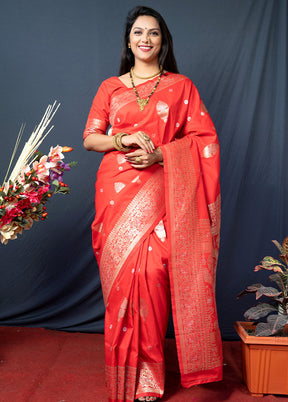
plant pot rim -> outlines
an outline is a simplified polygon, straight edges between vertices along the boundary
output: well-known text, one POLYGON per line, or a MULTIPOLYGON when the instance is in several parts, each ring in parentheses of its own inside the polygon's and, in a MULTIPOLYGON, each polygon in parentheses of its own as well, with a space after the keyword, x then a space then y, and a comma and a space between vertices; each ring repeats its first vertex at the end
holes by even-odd
POLYGON ((240 337, 243 342, 249 344, 257 344, 278 345, 288 345, 288 337, 277 337, 273 336, 261 337, 262 336, 257 337, 252 335, 248 335, 248 334, 245 329, 253 329, 257 325, 252 322, 246 322, 236 321, 234 325, 234 328, 240 337))

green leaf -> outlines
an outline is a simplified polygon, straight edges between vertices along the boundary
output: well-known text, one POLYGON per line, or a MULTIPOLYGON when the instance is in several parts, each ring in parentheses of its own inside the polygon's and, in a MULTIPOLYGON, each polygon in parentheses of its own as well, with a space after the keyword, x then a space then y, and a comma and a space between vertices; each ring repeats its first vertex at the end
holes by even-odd
POLYGON ((262 286, 257 290, 256 295, 256 300, 260 298, 262 296, 270 297, 271 298, 275 297, 280 296, 282 292, 281 292, 277 289, 273 287, 268 287, 262 286))
POLYGON ((255 293, 261 286, 262 288, 262 284, 258 283, 257 284, 249 285, 245 290, 238 294, 237 298, 239 298, 245 295, 251 293, 255 293))
POLYGON ((0 209, 0 217, 4 216, 6 213, 6 209, 0 209))
POLYGON ((69 187, 63 187, 61 186, 59 187, 55 190, 55 194, 61 193, 64 194, 70 194, 70 190, 69 187))
POLYGON ((263 267, 267 267, 267 268, 271 266, 278 265, 284 267, 286 266, 284 265, 278 260, 270 256, 266 256, 262 261, 262 263, 263 267))
POLYGON ((70 194, 70 189, 67 187, 60 187, 60 188, 59 192, 65 194, 70 194))
POLYGON ((70 168, 74 167, 79 163, 77 161, 73 161, 69 163, 68 164, 70 168))
POLYGON ((274 274, 273 274, 269 276, 269 278, 271 281, 276 283, 280 290, 284 291, 285 290, 285 286, 283 280, 282 275, 281 275, 278 273, 274 274))
POLYGON ((267 319, 267 323, 261 323, 257 324, 255 332, 256 337, 257 336, 268 336, 275 335, 282 330, 285 326, 287 322, 287 316, 285 316, 278 314, 272 314, 274 315, 269 315, 267 319))
POLYGON ((255 330, 255 336, 271 336, 272 334, 272 332, 268 323, 258 323, 255 330))
POLYGON ((274 334, 275 334, 285 326, 287 322, 287 316, 286 316, 279 314, 277 315, 272 315, 268 316, 267 320, 270 326, 273 335, 274 334))
POLYGON ((278 311, 276 307, 274 305, 266 303, 259 303, 259 304, 250 308, 244 313, 244 317, 249 320, 257 320, 268 315, 269 314, 273 312, 277 312, 278 311))
POLYGON ((23 220, 20 222, 18 222, 20 226, 24 228, 28 223, 28 222, 24 217, 23 220))
POLYGON ((271 271, 278 272, 282 274, 283 274, 283 272, 282 268, 278 265, 274 264, 276 265, 271 265, 267 266, 259 265, 255 266, 254 271, 257 272, 261 270, 266 270, 271 271))
POLYGON ((54 180, 52 183, 52 185, 57 186, 55 187, 59 186, 59 181, 58 180, 54 180))

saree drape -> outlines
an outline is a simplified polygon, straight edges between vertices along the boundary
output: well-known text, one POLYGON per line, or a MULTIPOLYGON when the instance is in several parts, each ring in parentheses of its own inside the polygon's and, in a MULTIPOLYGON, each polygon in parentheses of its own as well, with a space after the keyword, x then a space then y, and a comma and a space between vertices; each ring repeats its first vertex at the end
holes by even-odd
MULTIPOLYGON (((112 151, 105 154, 97 175, 95 200, 96 214, 92 225, 93 247, 99 265, 103 294, 106 307, 105 326, 106 379, 111 401, 131 401, 145 395, 163 397, 165 373, 163 347, 171 297, 173 317, 182 384, 186 387, 222 379, 222 349, 215 302, 215 274, 219 245, 220 212, 219 165, 219 147, 215 128, 195 86, 187 77, 179 74, 165 73, 162 77, 159 85, 144 110, 140 111, 132 88, 128 88, 115 76, 103 82, 93 102, 83 137, 97 133, 105 133, 110 123, 109 135, 124 132, 131 134, 139 130, 144 131, 163 152, 164 167, 157 164, 143 170, 134 169, 120 152, 112 151)), ((147 97, 155 85, 155 78, 137 86, 139 97, 147 97)))

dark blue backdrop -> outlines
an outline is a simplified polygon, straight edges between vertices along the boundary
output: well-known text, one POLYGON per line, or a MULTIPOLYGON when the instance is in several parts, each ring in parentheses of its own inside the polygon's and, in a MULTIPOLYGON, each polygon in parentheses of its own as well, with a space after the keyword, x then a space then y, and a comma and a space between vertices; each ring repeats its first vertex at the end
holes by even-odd
MULTIPOLYGON (((27 139, 49 103, 59 100, 62 104, 54 120, 55 128, 40 148, 45 154, 53 144, 69 145, 75 148, 71 158, 79 162, 78 166, 65 177, 71 188, 71 196, 55 196, 48 205, 49 221, 35 223, 33 229, 6 245, 0 245, 1 292, 0 325, 34 326, 79 331, 102 332, 104 311, 98 271, 91 247, 90 225, 94 214, 94 185, 96 173, 101 159, 98 154, 86 152, 82 146, 82 133, 93 97, 102 80, 118 73, 123 25, 127 11, 139 3, 134 1, 56 0, 14 0, 0 3, 0 131, 1 139, 0 162, 0 181, 2 182, 21 123, 27 122, 25 134, 27 139)), ((252 269, 263 255, 274 253, 271 239, 281 240, 288 234, 287 207, 287 176, 288 172, 287 145, 287 0, 179 0, 159 0, 156 7, 154 0, 141 3, 156 8, 164 16, 173 35, 176 55, 180 71, 191 78, 197 86, 217 128, 221 146, 222 224, 222 238, 217 280, 217 299, 220 324, 224 340, 234 338, 233 322, 240 319, 251 300, 236 301, 236 295, 249 283, 258 282, 263 274, 255 274, 252 269)))

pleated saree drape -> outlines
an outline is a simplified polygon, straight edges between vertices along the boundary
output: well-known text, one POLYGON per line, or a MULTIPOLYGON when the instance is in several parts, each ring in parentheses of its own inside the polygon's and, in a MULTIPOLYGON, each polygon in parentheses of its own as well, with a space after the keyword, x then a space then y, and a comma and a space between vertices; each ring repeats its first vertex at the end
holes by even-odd
MULTIPOLYGON (((88 119, 84 136, 105 132, 110 123, 109 135, 119 132, 131 133, 141 130, 150 136, 156 147, 161 146, 165 166, 155 165, 143 170, 133 169, 120 152, 114 151, 105 154, 97 175, 95 203, 96 213, 92 228, 94 250, 99 266, 104 299, 106 307, 105 328, 106 379, 111 401, 132 401, 136 398, 146 395, 161 397, 164 391, 165 373, 163 347, 171 300, 177 347, 183 387, 220 380, 222 376, 222 355, 215 301, 215 272, 218 254, 220 217, 219 164, 219 148, 215 129, 195 87, 189 79, 179 74, 165 73, 145 109, 141 112, 135 100, 133 89, 127 87, 115 76, 103 82, 94 100, 88 119)), ((137 87, 140 97, 147 97, 156 82, 154 78, 137 87)))

